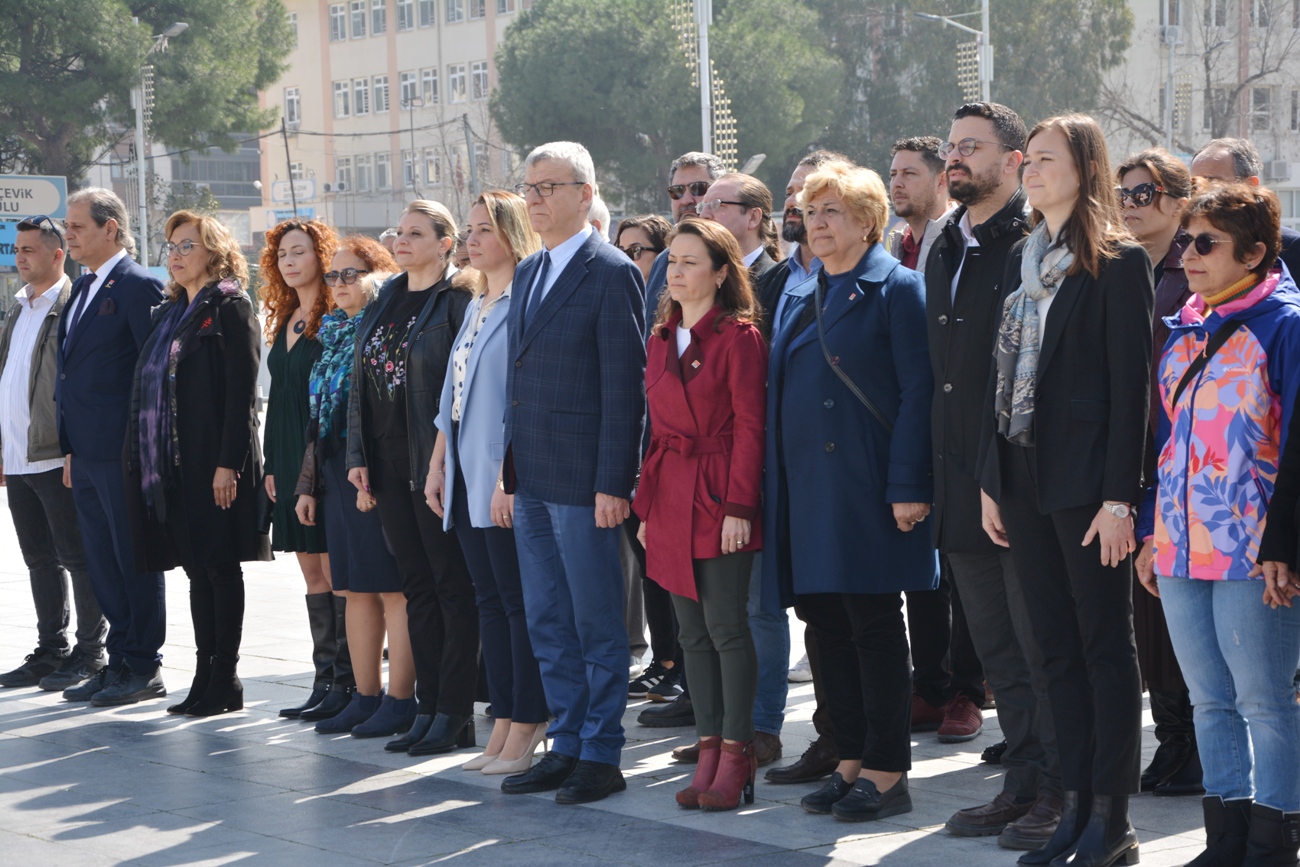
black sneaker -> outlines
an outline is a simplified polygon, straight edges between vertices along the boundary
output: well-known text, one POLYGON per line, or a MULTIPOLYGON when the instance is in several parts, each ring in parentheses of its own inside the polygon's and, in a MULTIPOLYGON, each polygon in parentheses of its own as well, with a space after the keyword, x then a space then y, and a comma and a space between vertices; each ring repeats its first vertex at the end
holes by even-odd
POLYGON ((45 691, 60 692, 84 683, 105 667, 107 663, 102 653, 97 653, 93 656, 79 649, 75 649, 63 662, 56 671, 43 677, 39 682, 38 687, 45 691))
POLYGON ((654 689, 666 676, 670 674, 670 670, 662 666, 659 662, 655 661, 638 677, 630 681, 627 694, 631 698, 645 698, 649 691, 654 689))
POLYGON ((95 694, 116 681, 125 669, 124 665, 123 667, 116 669, 104 667, 87 680, 76 686, 65 689, 62 694, 63 700, 71 702, 89 702, 95 694))
POLYGON ((650 701, 663 703, 675 701, 684 694, 684 690, 680 683, 680 676, 676 668, 667 671, 664 677, 660 679, 659 683, 647 691, 647 697, 650 701))
POLYGON ((33 653, 27 655, 23 663, 13 670, 0 674, 0 687, 12 688, 36 686, 41 679, 57 670, 64 661, 67 656, 51 649, 38 647, 33 653))
POLYGON ((91 697, 90 702, 94 707, 106 707, 133 704, 143 700, 166 697, 167 693, 161 677, 161 665, 151 673, 136 672, 128 665, 122 668, 115 679, 91 697))

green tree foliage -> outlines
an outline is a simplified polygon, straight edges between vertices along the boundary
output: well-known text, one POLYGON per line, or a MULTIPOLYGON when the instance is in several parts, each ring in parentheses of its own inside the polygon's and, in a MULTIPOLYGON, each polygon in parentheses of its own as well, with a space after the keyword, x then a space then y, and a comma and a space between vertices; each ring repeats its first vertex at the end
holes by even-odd
POLYGON ((7 25, 0 33, 0 170, 65 175, 76 183, 102 151, 135 125, 129 95, 155 35, 177 21, 190 24, 189 29, 172 41, 168 51, 148 56, 154 68, 154 102, 150 138, 176 148, 211 146, 233 149, 235 133, 267 127, 276 112, 259 108, 257 90, 269 87, 280 75, 293 38, 281 0, 26 0, 8 5, 7 25))
MULTIPOLYGON (((540 0, 510 28, 496 58, 500 84, 491 107, 504 139, 524 151, 548 140, 571 139, 587 145, 605 182, 606 195, 622 193, 627 210, 663 210, 668 163, 680 153, 700 148, 699 96, 671 25, 667 0, 540 0)), ((715 0, 715 25, 710 31, 711 53, 731 99, 742 160, 757 151, 769 154, 762 171, 770 185, 784 186, 786 164, 818 137, 832 116, 841 76, 838 59, 827 50, 816 13, 805 6, 776 0, 715 0)))

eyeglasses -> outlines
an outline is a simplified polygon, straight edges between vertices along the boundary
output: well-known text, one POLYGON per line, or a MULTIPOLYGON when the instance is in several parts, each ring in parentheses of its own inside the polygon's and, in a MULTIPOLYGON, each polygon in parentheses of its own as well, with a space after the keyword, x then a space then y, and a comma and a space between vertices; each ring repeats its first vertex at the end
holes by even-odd
POLYGON ((515 192, 522 197, 527 195, 527 193, 530 189, 534 191, 541 197, 550 197, 554 192, 556 187, 570 185, 579 186, 583 186, 585 182, 548 182, 544 181, 535 184, 531 183, 523 183, 517 184, 514 188, 515 192))
POLYGON ((1207 256, 1215 249, 1215 245, 1222 243, 1231 243, 1231 239, 1216 238, 1207 233, 1203 233, 1196 236, 1191 239, 1191 245, 1200 256, 1207 256))
POLYGON ((719 198, 715 198, 699 203, 698 208, 701 213, 706 209, 713 211, 717 211, 724 205, 734 205, 739 207, 749 209, 745 203, 737 201, 726 200, 719 198))
POLYGON ((185 240, 177 244, 168 241, 162 245, 162 249, 165 256, 169 256, 174 252, 178 252, 183 256, 188 256, 198 244, 191 240, 185 240))
POLYGON ((52 232, 62 240, 65 236, 62 228, 52 218, 47 215, 38 215, 26 219, 21 222, 30 224, 43 233, 46 232, 52 232))
POLYGON ((371 273, 368 269, 347 268, 340 271, 330 271, 324 274, 323 278, 326 284, 332 287, 341 282, 348 285, 355 284, 361 276, 371 273))
POLYGON ((1130 199, 1136 207, 1147 207, 1154 201, 1156 194, 1162 194, 1166 192, 1164 188, 1150 182, 1139 185, 1129 190, 1119 185, 1115 189, 1120 198, 1121 207, 1130 199))
POLYGON ((946 142, 939 147, 937 151, 940 158, 945 159, 955 150, 962 156, 971 156, 981 144, 999 147, 1009 150, 1015 149, 999 142, 984 141, 969 137, 960 140, 958 143, 946 142))
POLYGON ((633 244, 626 248, 622 248, 626 255, 633 261, 638 261, 642 254, 648 252, 656 256, 662 249, 645 246, 638 244, 633 244))
POLYGON ((698 181, 687 184, 681 184, 671 185, 666 188, 668 194, 671 199, 675 201, 681 199, 689 189, 692 196, 698 197, 704 195, 712 183, 707 181, 698 181))

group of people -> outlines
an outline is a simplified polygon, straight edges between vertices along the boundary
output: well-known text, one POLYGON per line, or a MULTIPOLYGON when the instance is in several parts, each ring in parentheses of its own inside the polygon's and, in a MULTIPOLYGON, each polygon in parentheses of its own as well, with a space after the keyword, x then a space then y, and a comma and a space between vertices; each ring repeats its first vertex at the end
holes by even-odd
POLYGON ((628 697, 662 698, 638 717, 643 725, 694 724, 699 738, 673 755, 695 769, 680 806, 723 811, 753 800, 758 768, 780 758, 790 645, 786 608, 803 620, 819 737, 798 761, 766 772, 770 784, 822 783, 800 801, 805 811, 860 822, 910 811, 911 732, 932 729, 948 742, 973 739, 992 700, 1006 741, 991 756, 1005 767, 1002 793, 946 823, 954 836, 995 836, 1026 865, 1137 863, 1130 795, 1202 793, 1208 844, 1194 865, 1295 865, 1300 833, 1300 713, 1291 684, 1299 659, 1300 444, 1290 441, 1300 380, 1300 236, 1282 228, 1278 196, 1259 185, 1260 157, 1244 139, 1213 140, 1187 166, 1159 148, 1113 163, 1096 120, 1070 113, 1028 127, 1010 107, 986 102, 960 106, 947 136, 899 139, 887 181, 833 152, 808 153, 789 178, 780 227, 769 188, 705 153, 686 153, 670 166, 671 222, 655 215, 622 220, 609 243, 590 153, 578 143, 553 141, 527 155, 523 184, 477 197, 463 229, 440 203, 412 201, 386 247, 313 220, 290 220, 269 231, 261 258, 260 329, 238 245, 216 219, 182 210, 166 221, 167 285, 132 263, 126 208, 107 190, 70 196, 66 228, 45 217, 19 224, 18 264, 26 281, 1 337, 4 471, 37 606, 40 647, 0 684, 64 690, 65 699, 109 706, 162 695, 163 570, 180 565, 188 576, 197 656, 194 683, 170 713, 207 716, 243 707, 237 665, 244 605, 241 563, 295 551, 304 576, 316 680, 306 702, 279 713, 420 757, 474 746, 480 659, 494 723, 488 743, 464 768, 501 776, 504 793, 555 791, 558 804, 594 802, 627 787, 619 767, 628 697), (631 608, 649 624, 652 665, 629 680, 631 608), (1139 758, 1145 685, 1161 746, 1145 771, 1139 758), (254 384, 264 338, 272 384, 260 438, 254 384), (79 626, 71 649, 65 569, 70 573, 79 626), (65 250, 88 271, 73 285, 62 275, 65 250))

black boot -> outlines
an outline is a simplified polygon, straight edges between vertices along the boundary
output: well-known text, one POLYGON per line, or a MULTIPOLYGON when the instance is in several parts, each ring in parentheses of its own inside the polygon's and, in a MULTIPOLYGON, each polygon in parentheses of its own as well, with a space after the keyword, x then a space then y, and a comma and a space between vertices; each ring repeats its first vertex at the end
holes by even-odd
POLYGON ((1093 794, 1088 823, 1077 843, 1072 857, 1064 853, 1051 862, 1052 867, 1107 867, 1122 862, 1126 865, 1138 864, 1139 858, 1138 841, 1128 816, 1128 796, 1107 796, 1093 794))
POLYGON ((1092 795, 1088 792, 1064 791, 1062 801, 1062 814, 1056 830, 1045 846, 1021 856, 1017 863, 1023 867, 1031 867, 1050 864, 1054 859, 1072 852, 1086 826, 1092 801, 1092 795))
POLYGON ((472 715, 468 715, 437 713, 427 733, 422 739, 410 745, 407 751, 410 755, 430 755, 448 752, 455 749, 475 746, 475 733, 472 715))
POLYGON ((1160 782, 1155 788, 1153 794, 1157 796, 1201 795, 1205 793, 1203 782, 1203 772, 1196 739, 1194 735, 1190 738, 1190 748, 1185 762, 1178 770, 1160 782))
POLYGON ((316 673, 312 691, 306 701, 298 706, 281 709, 278 716, 297 719, 302 712, 315 707, 324 700, 332 681, 332 671, 337 649, 332 593, 306 594, 306 602, 309 624, 313 642, 312 658, 316 673))
POLYGON ((1245 856, 1250 825, 1251 799, 1236 799, 1225 801, 1218 796, 1210 796, 1203 799, 1203 811, 1207 842, 1206 850, 1188 863, 1185 867, 1240 867, 1245 856))
POLYGON ((1255 803, 1251 811, 1246 857, 1241 863, 1242 867, 1296 867, 1298 854, 1300 850, 1300 813, 1288 813, 1255 803))
POLYGON ((167 713, 175 715, 183 715, 188 713, 192 707, 198 704, 203 697, 208 685, 212 663, 212 657, 201 651, 196 654, 196 672, 187 696, 182 701, 167 708, 167 713))
POLYGON ((206 717, 243 709, 243 685, 236 671, 236 661, 227 659, 213 658, 210 680, 201 700, 187 711, 187 716, 198 717, 206 717))
POLYGON ((1155 725, 1155 735, 1159 743, 1151 764, 1142 771, 1140 782, 1141 792, 1155 791, 1159 784, 1178 773, 1188 761, 1194 751, 1192 709, 1186 689, 1168 691, 1151 689, 1149 693, 1149 702, 1155 725))
POLYGON ((331 684, 328 691, 319 704, 300 712, 299 719, 312 722, 328 719, 342 712, 349 704, 356 685, 346 638, 346 597, 329 594, 334 621, 335 650, 331 668, 331 684))

